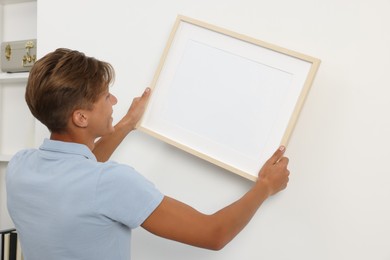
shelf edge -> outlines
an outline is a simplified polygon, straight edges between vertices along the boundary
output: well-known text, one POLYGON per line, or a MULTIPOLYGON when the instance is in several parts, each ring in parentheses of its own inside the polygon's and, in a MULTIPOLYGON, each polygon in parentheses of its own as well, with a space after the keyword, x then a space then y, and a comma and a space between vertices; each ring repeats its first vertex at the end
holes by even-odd
POLYGON ((29 74, 28 72, 14 73, 2 73, 4 72, 0 73, 0 83, 4 83, 21 82, 26 82, 28 78, 29 74))

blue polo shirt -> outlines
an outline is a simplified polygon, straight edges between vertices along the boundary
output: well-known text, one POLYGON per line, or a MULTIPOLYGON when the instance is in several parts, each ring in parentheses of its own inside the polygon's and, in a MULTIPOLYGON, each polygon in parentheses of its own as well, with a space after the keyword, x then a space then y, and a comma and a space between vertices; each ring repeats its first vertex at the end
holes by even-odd
POLYGON ((130 248, 131 230, 141 225, 144 221, 155 209, 163 199, 163 194, 141 175, 132 168, 126 165, 113 162, 99 163, 87 146, 80 144, 56 141, 45 139, 40 149, 29 149, 21 151, 14 156, 8 165, 6 178, 7 196, 7 204, 10 215, 20 236, 21 245, 25 260, 40 260, 44 259, 67 260, 83 259, 106 260, 130 260, 130 248))

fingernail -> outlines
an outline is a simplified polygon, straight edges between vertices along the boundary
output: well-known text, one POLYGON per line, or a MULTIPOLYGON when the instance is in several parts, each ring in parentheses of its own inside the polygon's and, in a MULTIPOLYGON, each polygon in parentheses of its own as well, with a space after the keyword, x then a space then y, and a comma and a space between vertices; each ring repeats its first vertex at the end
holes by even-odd
POLYGON ((285 146, 280 146, 279 149, 280 151, 284 151, 285 150, 285 146))

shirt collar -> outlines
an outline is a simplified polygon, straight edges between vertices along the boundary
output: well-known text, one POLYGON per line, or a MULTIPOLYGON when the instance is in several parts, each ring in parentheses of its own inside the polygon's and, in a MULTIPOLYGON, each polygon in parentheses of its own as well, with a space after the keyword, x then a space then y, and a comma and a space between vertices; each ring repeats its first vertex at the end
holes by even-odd
POLYGON ((92 160, 97 161, 96 157, 95 156, 92 152, 86 145, 77 143, 59 141, 55 140, 52 140, 45 138, 43 143, 40 147, 39 149, 49 151, 63 153, 71 154, 80 155, 92 160))

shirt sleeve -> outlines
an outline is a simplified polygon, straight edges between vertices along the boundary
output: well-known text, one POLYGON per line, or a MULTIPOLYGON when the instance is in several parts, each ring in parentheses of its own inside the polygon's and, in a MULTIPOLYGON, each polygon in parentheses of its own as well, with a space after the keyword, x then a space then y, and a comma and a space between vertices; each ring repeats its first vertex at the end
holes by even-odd
POLYGON ((97 184, 96 195, 96 206, 99 213, 113 220, 121 223, 133 229, 141 225, 146 219, 157 207, 161 202, 164 196, 153 184, 132 168, 126 165, 109 162, 104 164, 106 164, 97 184))

